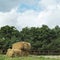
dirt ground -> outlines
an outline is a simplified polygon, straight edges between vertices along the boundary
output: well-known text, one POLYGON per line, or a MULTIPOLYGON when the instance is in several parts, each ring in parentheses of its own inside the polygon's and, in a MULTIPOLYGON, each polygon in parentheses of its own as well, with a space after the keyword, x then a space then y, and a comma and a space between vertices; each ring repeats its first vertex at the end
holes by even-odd
POLYGON ((54 56, 52 55, 50 56, 44 56, 42 57, 49 58, 60 58, 60 55, 55 56, 54 54, 54 56))

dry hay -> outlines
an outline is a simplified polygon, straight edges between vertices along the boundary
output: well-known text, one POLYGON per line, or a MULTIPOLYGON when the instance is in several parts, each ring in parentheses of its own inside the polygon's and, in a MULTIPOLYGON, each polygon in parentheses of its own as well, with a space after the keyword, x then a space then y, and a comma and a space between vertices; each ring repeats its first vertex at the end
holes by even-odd
POLYGON ((8 49, 8 50, 6 54, 7 56, 12 57, 18 56, 22 56, 22 51, 17 49, 8 49))
POLYGON ((23 43, 22 42, 19 42, 12 44, 12 49, 19 49, 19 50, 23 49, 23 43))
POLYGON ((27 51, 22 51, 22 56, 28 56, 29 54, 29 52, 27 51))
POLYGON ((31 44, 27 42, 16 42, 18 43, 14 43, 12 46, 12 49, 8 49, 6 55, 10 57, 11 57, 20 56, 18 57, 23 56, 28 56, 29 55, 29 51, 31 48, 31 44))
POLYGON ((24 49, 28 51, 31 49, 31 44, 27 42, 23 42, 24 46, 24 49))
POLYGON ((14 56, 20 56, 18 57, 24 56, 28 56, 29 54, 29 52, 27 51, 20 50, 16 49, 12 49, 14 50, 14 56))
POLYGON ((14 53, 14 56, 22 56, 22 50, 17 49, 13 49, 14 53))
POLYGON ((8 49, 6 55, 10 57, 13 57, 14 53, 15 52, 11 49, 8 49))
POLYGON ((12 49, 16 49, 23 50, 30 50, 31 48, 31 44, 27 42, 16 42, 18 43, 14 43, 12 46, 12 49))

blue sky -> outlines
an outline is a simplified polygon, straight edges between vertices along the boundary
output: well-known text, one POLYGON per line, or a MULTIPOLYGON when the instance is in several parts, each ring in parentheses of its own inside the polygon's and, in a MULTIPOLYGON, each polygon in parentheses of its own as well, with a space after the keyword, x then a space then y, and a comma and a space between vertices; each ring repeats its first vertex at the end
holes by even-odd
POLYGON ((20 4, 19 8, 17 9, 21 12, 23 12, 27 10, 34 10, 38 12, 41 11, 41 8, 36 5, 24 4, 20 4))
POLYGON ((34 10, 38 12, 42 10, 42 7, 39 6, 38 3, 40 0, 35 0, 35 3, 34 4, 26 3, 21 3, 18 8, 18 11, 23 12, 27 10, 34 10))
POLYGON ((39 10, 40 7, 38 7, 38 2, 41 0, 31 0, 33 1, 27 0, 0 0, 0 11, 5 11, 5 12, 10 10, 11 9, 15 7, 16 7, 20 8, 18 9, 22 11, 23 9, 23 11, 27 9, 39 10))
POLYGON ((59 25, 60 27, 60 0, 0 0, 0 27, 6 25, 11 25, 12 27, 12 25, 19 29, 21 29, 27 26, 30 27, 41 27, 41 25, 45 24, 52 28, 53 27, 57 25, 59 25))

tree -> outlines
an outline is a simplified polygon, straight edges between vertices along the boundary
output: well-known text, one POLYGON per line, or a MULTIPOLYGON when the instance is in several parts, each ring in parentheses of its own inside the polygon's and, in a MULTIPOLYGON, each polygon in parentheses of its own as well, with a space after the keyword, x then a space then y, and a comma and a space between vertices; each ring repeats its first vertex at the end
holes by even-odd
POLYGON ((6 52, 8 48, 10 48, 13 43, 19 40, 19 32, 14 26, 10 26, 6 25, 8 26, 1 27, 0 32, 0 49, 4 52, 5 50, 6 52))

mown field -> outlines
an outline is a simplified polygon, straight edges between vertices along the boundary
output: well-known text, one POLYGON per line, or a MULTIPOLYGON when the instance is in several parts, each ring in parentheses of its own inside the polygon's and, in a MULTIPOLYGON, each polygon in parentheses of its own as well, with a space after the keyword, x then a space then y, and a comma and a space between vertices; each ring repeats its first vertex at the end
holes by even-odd
MULTIPOLYGON (((35 56, 23 57, 13 57, 15 58, 8 57, 4 55, 0 55, 0 60, 60 60, 60 58, 51 58, 43 56, 35 56)), ((53 56, 52 55, 52 57, 53 57, 53 56)))

